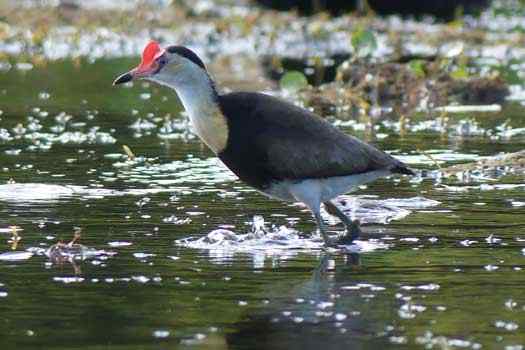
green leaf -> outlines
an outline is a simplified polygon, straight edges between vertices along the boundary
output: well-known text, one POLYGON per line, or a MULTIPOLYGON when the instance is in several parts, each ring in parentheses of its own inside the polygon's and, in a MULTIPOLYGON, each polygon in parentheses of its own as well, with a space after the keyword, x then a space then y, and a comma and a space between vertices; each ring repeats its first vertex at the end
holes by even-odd
POLYGON ((424 65, 424 61, 419 59, 413 59, 415 60, 411 60, 408 64, 409 69, 418 77, 420 78, 425 77, 426 74, 424 65))
POLYGON ((455 70, 450 73, 450 76, 455 79, 466 79, 470 76, 469 75, 467 70, 460 67, 459 68, 455 70))
POLYGON ((469 76, 468 70, 467 68, 463 66, 459 66, 459 67, 450 73, 451 77, 454 79, 467 79, 469 76))
POLYGON ((362 29, 358 29, 352 33, 351 43, 355 52, 357 56, 361 57, 365 57, 370 55, 376 50, 378 46, 376 38, 373 32, 366 30, 362 29))
POLYGON ((300 90, 308 86, 308 82, 304 74, 298 71, 289 71, 282 76, 280 80, 280 86, 282 90, 296 91, 300 90))

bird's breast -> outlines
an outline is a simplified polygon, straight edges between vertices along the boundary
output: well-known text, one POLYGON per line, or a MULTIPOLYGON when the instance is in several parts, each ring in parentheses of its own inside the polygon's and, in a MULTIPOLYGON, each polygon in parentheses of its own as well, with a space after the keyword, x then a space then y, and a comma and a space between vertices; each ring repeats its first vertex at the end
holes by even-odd
POLYGON ((218 154, 225 149, 228 143, 228 128, 227 121, 219 108, 210 107, 210 108, 201 109, 190 113, 190 117, 194 131, 205 144, 216 154, 218 154))

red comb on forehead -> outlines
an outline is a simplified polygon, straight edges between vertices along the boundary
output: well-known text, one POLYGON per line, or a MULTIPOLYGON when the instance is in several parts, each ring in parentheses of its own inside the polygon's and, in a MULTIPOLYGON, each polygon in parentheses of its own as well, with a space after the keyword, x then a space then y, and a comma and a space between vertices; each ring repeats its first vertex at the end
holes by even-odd
POLYGON ((160 46, 157 42, 152 40, 146 46, 142 54, 142 58, 140 66, 141 67, 149 66, 153 61, 157 54, 162 51, 160 46))

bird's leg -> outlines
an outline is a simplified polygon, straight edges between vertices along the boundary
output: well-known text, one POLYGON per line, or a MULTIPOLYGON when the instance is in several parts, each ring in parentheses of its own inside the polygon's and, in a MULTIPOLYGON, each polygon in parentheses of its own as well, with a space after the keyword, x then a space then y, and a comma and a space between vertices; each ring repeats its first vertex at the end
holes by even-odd
POLYGON ((305 204, 309 208, 313 215, 316 221, 319 230, 322 237, 324 241, 325 246, 336 246, 335 242, 331 240, 325 228, 323 220, 320 213, 320 203, 321 205, 320 196, 320 189, 318 185, 314 184, 310 184, 306 182, 296 184, 290 188, 290 192, 296 200, 305 204))
POLYGON ((351 220, 334 204, 330 200, 323 203, 327 212, 331 215, 338 217, 344 225, 346 229, 346 235, 339 240, 338 243, 347 244, 351 243, 358 238, 361 234, 361 230, 359 224, 360 224, 358 220, 351 220))
POLYGON ((327 247, 336 245, 334 241, 330 239, 329 235, 328 235, 324 226, 324 223, 319 210, 315 210, 317 211, 312 211, 318 227, 324 241, 325 245, 327 247))

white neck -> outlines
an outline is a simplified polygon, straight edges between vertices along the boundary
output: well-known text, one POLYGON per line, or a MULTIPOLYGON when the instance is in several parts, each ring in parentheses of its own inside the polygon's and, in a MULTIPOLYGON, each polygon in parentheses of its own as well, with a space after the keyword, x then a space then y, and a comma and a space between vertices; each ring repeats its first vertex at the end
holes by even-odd
POLYGON ((219 107, 216 99, 217 97, 212 81, 206 72, 196 65, 188 61, 188 63, 178 68, 175 72, 171 72, 167 69, 163 69, 153 80, 161 84, 169 87, 175 90, 190 118, 194 131, 209 148, 216 154, 224 150, 227 144, 228 136, 227 122, 219 107))

